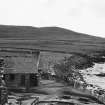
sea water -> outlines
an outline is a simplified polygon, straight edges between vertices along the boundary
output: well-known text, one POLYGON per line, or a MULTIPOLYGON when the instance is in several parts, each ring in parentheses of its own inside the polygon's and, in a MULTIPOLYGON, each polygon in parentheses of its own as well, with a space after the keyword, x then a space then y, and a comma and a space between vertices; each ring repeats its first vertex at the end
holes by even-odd
POLYGON ((105 73, 105 64, 95 64, 92 68, 84 69, 86 70, 81 70, 82 75, 83 73, 84 78, 88 84, 91 84, 96 85, 102 88, 103 89, 105 89, 105 77, 96 76, 96 74, 105 73))

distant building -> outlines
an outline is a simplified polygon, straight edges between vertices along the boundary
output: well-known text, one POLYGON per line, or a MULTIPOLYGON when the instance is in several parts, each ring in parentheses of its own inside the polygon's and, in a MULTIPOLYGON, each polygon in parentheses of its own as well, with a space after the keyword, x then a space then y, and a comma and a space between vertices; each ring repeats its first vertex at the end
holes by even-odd
POLYGON ((24 89, 28 91, 31 88, 38 86, 38 79, 37 75, 38 71, 38 62, 39 52, 35 52, 33 53, 22 51, 24 52, 19 51, 21 52, 3 52, 5 53, 0 52, 0 56, 1 54, 3 58, 4 57, 5 64, 4 67, 5 70, 4 75, 5 73, 4 77, 6 84, 9 89, 24 89))

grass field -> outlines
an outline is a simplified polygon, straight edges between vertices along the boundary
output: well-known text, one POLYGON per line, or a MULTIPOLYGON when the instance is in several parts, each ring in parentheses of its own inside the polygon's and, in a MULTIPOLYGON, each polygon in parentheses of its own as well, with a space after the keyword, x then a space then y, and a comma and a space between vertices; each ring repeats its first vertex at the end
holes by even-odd
POLYGON ((35 50, 36 49, 42 51, 48 51, 64 53, 79 54, 95 55, 104 54, 105 50, 105 38, 103 38, 87 35, 88 34, 79 33, 69 30, 57 27, 47 27, 39 28, 28 26, 11 26, 1 25, 0 28, 0 48, 14 48, 31 49, 35 50))

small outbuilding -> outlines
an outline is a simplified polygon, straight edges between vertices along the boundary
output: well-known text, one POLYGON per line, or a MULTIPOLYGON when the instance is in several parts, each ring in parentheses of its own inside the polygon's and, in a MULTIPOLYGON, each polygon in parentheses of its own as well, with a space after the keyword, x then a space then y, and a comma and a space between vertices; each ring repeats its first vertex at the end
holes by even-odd
POLYGON ((25 51, 19 51, 21 52, 16 51, 18 52, 13 53, 15 52, 5 52, 2 54, 1 54, 2 52, 0 52, 1 55, 4 55, 2 56, 4 59, 5 64, 4 67, 4 77, 6 84, 9 89, 23 89, 27 91, 30 90, 30 89, 35 87, 38 86, 38 62, 39 52, 35 52, 34 50, 34 53, 32 53, 25 51))

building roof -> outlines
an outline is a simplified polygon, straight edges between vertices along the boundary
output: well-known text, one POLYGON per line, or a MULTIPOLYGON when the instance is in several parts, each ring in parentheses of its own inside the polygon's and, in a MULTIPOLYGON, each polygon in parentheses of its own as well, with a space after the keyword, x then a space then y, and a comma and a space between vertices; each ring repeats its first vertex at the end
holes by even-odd
MULTIPOLYGON (((21 54, 17 53, 7 53, 3 54, 7 56, 4 57, 4 69, 5 73, 4 71, 5 74, 14 73, 37 73, 38 72, 37 69, 37 57, 35 57, 34 55, 34 58, 31 54, 27 54, 27 56, 23 54, 19 53, 21 54)), ((37 56, 37 54, 35 55, 37 56)))
POLYGON ((41 51, 48 51, 64 53, 79 54, 86 54, 92 56, 97 56, 101 55, 103 56, 105 52, 105 38, 103 38, 87 35, 88 34, 79 33, 69 30, 63 28, 55 27, 45 27, 39 28, 28 26, 13 26, 1 25, 0 28, 0 48, 4 48, 27 49, 36 50, 34 49, 41 51))

